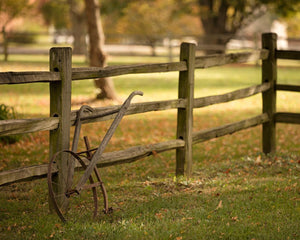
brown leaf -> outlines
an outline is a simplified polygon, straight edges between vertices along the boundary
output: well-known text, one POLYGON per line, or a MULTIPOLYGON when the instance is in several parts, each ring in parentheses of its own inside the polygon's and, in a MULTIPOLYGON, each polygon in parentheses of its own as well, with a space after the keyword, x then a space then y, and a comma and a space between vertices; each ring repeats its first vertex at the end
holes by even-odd
POLYGON ((152 155, 156 157, 158 154, 154 149, 152 152, 152 155))
POLYGON ((223 207, 222 201, 221 199, 216 209, 215 210, 215 211, 223 207))

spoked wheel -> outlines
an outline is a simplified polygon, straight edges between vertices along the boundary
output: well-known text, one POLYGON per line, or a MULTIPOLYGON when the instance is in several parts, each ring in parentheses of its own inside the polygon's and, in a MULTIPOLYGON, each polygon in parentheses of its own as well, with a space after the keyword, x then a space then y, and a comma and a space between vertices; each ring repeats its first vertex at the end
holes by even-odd
POLYGON ((84 172, 83 170, 87 167, 83 160, 75 153, 71 151, 66 150, 57 153, 53 156, 49 164, 48 169, 48 176, 47 178, 50 202, 51 202, 53 208, 62 221, 65 222, 72 219, 75 220, 79 218, 94 218, 97 216, 98 208, 97 193, 96 188, 102 184, 94 173, 89 177, 89 183, 85 184, 80 192, 76 191, 76 186, 81 177, 84 172), (68 180, 68 173, 59 173, 60 170, 57 165, 56 160, 59 157, 63 157, 63 159, 73 166, 74 166, 74 174, 68 180))

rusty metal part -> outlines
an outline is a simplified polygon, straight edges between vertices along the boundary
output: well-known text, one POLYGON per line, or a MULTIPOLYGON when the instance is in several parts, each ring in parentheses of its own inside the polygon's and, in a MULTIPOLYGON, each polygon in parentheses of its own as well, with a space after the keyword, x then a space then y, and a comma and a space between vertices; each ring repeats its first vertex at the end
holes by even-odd
MULTIPOLYGON (((77 160, 84 170, 87 167, 83 160, 79 157, 79 155, 69 150, 63 150, 65 151, 60 151, 54 154, 50 161, 48 167, 47 182, 48 184, 49 198, 52 204, 54 210, 62 221, 65 222, 67 221, 66 212, 65 206, 63 204, 59 203, 59 199, 63 197, 67 199, 71 200, 70 197, 75 194, 78 195, 80 194, 76 189, 75 187, 65 191, 63 194, 57 193, 54 189, 56 185, 56 183, 53 179, 57 174, 56 158, 57 158, 59 154, 66 153, 70 154, 73 158, 75 160, 77 160)), ((96 187, 91 185, 95 184, 94 183, 94 179, 90 175, 89 179, 92 190, 93 198, 93 205, 94 207, 93 218, 96 218, 98 210, 98 205, 96 187)))
POLYGON ((139 91, 133 91, 125 101, 121 107, 117 115, 111 125, 109 129, 103 139, 97 150, 93 155, 90 163, 85 172, 85 173, 80 180, 77 186, 76 190, 80 192, 80 191, 82 187, 85 183, 95 167, 98 159, 99 159, 103 152, 106 146, 114 133, 116 129, 126 112, 129 106, 132 99, 135 95, 143 95, 143 92, 139 91))
MULTIPOLYGON (((94 169, 94 170, 97 180, 99 181, 103 197, 104 205, 103 213, 104 212, 106 215, 109 211, 108 202, 108 197, 106 189, 102 180, 99 172, 96 166, 94 169)), ((87 136, 84 136, 84 140, 87 151, 86 150, 87 159, 90 160, 92 159, 92 156, 89 150, 90 150, 90 144, 87 136)))
POLYGON ((77 150, 79 138, 81 127, 82 115, 84 111, 87 112, 92 112, 95 110, 91 107, 83 104, 77 113, 77 115, 75 125, 74 138, 73 136, 72 148, 71 148, 73 152, 76 152, 77 150))
POLYGON ((108 143, 126 112, 134 95, 143 95, 143 92, 139 91, 133 91, 123 104, 120 109, 98 114, 93 116, 81 117, 84 111, 94 112, 92 107, 85 105, 81 107, 77 114, 74 136, 72 144, 72 150, 65 150, 55 153, 50 161, 48 168, 48 175, 47 180, 48 184, 49 196, 52 201, 54 209, 63 222, 66 222, 66 219, 63 207, 57 203, 57 198, 61 198, 61 194, 55 193, 53 185, 53 178, 57 169, 53 173, 53 170, 56 166, 56 158, 59 154, 66 153, 71 154, 73 158, 72 161, 66 157, 66 160, 70 162, 67 178, 65 181, 67 190, 63 194, 64 198, 69 198, 75 194, 79 195, 81 190, 91 188, 93 193, 94 207, 94 212, 93 217, 95 218, 97 215, 98 206, 96 186, 100 185, 104 200, 104 213, 110 213, 113 209, 108 207, 108 200, 107 193, 96 166, 97 160, 99 159, 108 143), (81 121, 89 119, 108 115, 118 113, 98 148, 94 149, 91 149, 87 138, 85 138, 86 151, 75 153, 77 150, 81 126, 81 121), (73 171, 75 167, 73 160, 77 160, 85 171, 83 175, 74 187, 70 187, 73 185, 73 171), (78 155, 83 153, 86 153, 87 158, 91 162, 87 165, 78 155), (96 178, 96 184, 92 176, 92 171, 94 171, 96 178), (90 184, 85 184, 89 178, 90 184), (96 151, 93 155, 90 152, 96 151))
MULTIPOLYGON (((93 112, 93 108, 89 107, 91 106, 83 105, 79 110, 77 113, 77 116, 75 124, 75 128, 72 145, 71 150, 72 152, 76 152, 77 150, 79 139, 81 127, 81 119, 83 112, 93 112)), ((68 163, 68 167, 67 180, 66 185, 67 191, 70 191, 72 186, 73 181, 74 169, 75 166, 73 161, 71 159, 67 159, 68 163)))

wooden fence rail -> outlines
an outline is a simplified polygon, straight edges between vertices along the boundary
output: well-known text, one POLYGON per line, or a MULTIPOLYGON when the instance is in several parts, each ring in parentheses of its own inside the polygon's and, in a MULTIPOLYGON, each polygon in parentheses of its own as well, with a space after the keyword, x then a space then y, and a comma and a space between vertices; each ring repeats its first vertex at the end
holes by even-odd
MULTIPOLYGON (((152 73, 157 73, 177 71, 183 71, 187 70, 187 65, 185 61, 180 61, 180 62, 149 64, 142 64, 114 66, 110 66, 103 68, 96 67, 84 68, 72 68, 72 80, 80 80, 101 78, 117 76, 129 74, 152 73)), ((223 65, 233 63, 243 63, 252 61, 256 61, 260 59, 266 59, 268 55, 268 50, 263 49, 259 51, 246 52, 233 54, 221 54, 204 57, 197 57, 195 60, 195 68, 205 68, 223 65)), ((58 72, 51 72, 41 71, 39 72, 6 72, 0 73, 0 84, 19 84, 39 82, 46 82, 61 81, 60 76, 58 72)))
MULTIPOLYGON (((276 91, 279 90, 300 92, 300 86, 277 84, 276 58, 300 60, 300 52, 294 51, 276 51, 276 35, 271 33, 262 35, 263 49, 249 52, 213 55, 202 57, 195 57, 195 45, 184 43, 181 47, 180 62, 149 64, 142 64, 118 66, 99 68, 71 68, 71 48, 55 48, 50 50, 50 71, 36 72, 12 72, 0 73, 0 84, 15 84, 41 82, 46 82, 50 84, 50 117, 46 118, 7 120, 0 121, 0 136, 35 132, 40 131, 50 131, 50 155, 59 150, 68 148, 70 126, 74 125, 78 110, 70 112, 70 101, 71 93, 70 89, 71 81, 116 76, 127 74, 151 73, 176 71, 180 72, 179 79, 178 99, 152 102, 136 103, 130 106, 126 115, 173 109, 178 109, 177 130, 177 139, 158 143, 132 147, 124 150, 103 154, 97 163, 97 167, 103 167, 132 162, 155 153, 176 149, 176 175, 192 174, 192 145, 259 125, 263 125, 263 151, 267 153, 275 151, 275 122, 300 124, 300 113, 276 113, 276 91), (234 63, 254 62, 262 59, 262 84, 249 87, 224 94, 198 98, 194 98, 194 70, 234 63), (255 117, 213 128, 193 132, 193 109, 231 101, 249 97, 261 93, 263 97, 263 113, 255 117), (60 101, 58 96, 63 96, 64 100, 60 101)), ((47 164, 22 168, 0 172, 0 185, 37 178, 45 177, 47 172, 47 164)), ((105 113, 118 110, 121 106, 97 107, 93 113, 83 113, 83 124, 94 122, 105 121, 114 118, 115 114, 105 116, 105 113)), ((63 165, 58 164, 58 168, 64 168, 63 165)))
MULTIPOLYGON (((21 134, 41 131, 52 130, 56 129, 59 123, 59 119, 56 117, 50 117, 48 118, 26 119, 0 121, 0 136, 4 136, 16 134, 21 134)), ((215 104, 222 103, 249 97, 267 90, 271 87, 269 83, 265 83, 263 84, 254 86, 219 95, 197 98, 194 99, 193 108, 200 108, 215 104)), ((159 101, 139 103, 131 104, 131 105, 125 115, 129 115, 154 111, 160 111, 181 108, 185 108, 187 102, 183 99, 174 99, 176 100, 159 101)), ((83 117, 89 118, 81 122, 84 124, 93 122, 104 121, 114 118, 116 114, 106 115, 106 113, 114 110, 118 110, 121 106, 112 106, 106 107, 95 108, 93 113, 83 113, 83 117), (105 116, 98 116, 102 113, 105 116)), ((78 110, 71 112, 70 125, 74 126, 77 113, 78 110)))

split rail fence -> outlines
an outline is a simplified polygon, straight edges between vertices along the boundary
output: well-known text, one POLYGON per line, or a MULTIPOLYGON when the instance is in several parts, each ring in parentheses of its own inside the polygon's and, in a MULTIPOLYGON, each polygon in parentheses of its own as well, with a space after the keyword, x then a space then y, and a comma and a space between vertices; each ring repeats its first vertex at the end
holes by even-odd
MULTIPOLYGON (((300 92, 300 85, 287 85, 277 84, 277 68, 276 63, 277 59, 289 59, 300 60, 300 51, 280 51, 276 49, 277 35, 273 33, 262 34, 262 49, 256 51, 228 54, 211 55, 202 57, 195 57, 196 45, 183 42, 181 46, 179 62, 117 66, 101 68, 72 68, 72 48, 51 48, 50 53, 50 71, 30 72, 6 72, 0 73, 0 84, 19 84, 39 82, 50 83, 50 117, 46 118, 7 120, 0 121, 0 136, 29 133, 39 131, 50 131, 49 147, 50 157, 56 152, 65 149, 69 149, 70 143, 70 129, 75 123, 77 111, 71 111, 71 81, 117 76, 127 74, 149 73, 179 71, 178 99, 162 101, 139 103, 132 104, 126 114, 134 114, 172 109, 177 109, 177 135, 176 139, 158 143, 132 147, 119 151, 104 153, 97 163, 97 167, 105 167, 113 165, 132 162, 150 155, 154 152, 158 153, 176 149, 176 174, 190 176, 192 172, 192 145, 252 127, 262 125, 263 152, 267 154, 276 152, 276 122, 300 124, 300 113, 276 112, 276 90, 300 92), (238 90, 225 94, 198 98, 194 98, 194 70, 234 63, 252 62, 252 61, 262 60, 262 80, 261 84, 238 90), (262 92, 262 114, 254 117, 210 129, 193 132, 193 109, 249 97, 262 92)), ((9 184, 15 182, 46 177, 48 164, 42 164, 6 171, 0 172, 0 185, 9 184)), ((101 113, 110 112, 121 107, 119 106, 96 108, 94 112, 87 115, 92 118, 83 121, 85 123, 108 120, 114 118, 114 115, 93 118, 101 113)))

